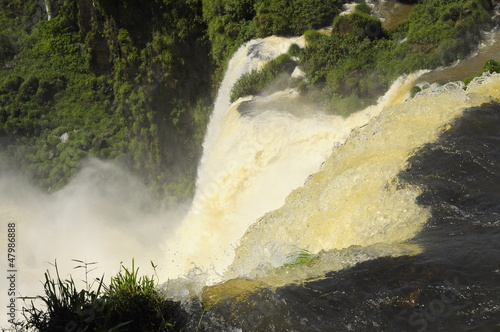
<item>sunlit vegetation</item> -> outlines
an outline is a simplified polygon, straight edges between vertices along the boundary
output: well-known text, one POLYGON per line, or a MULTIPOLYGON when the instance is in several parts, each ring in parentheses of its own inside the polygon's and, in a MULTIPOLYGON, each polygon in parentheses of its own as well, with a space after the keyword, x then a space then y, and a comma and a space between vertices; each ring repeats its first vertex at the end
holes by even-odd
MULTIPOLYGON (((326 105, 327 112, 346 115, 374 103, 388 88, 397 77, 422 69, 432 69, 450 64, 469 55, 477 46, 480 41, 480 31, 492 28, 488 2, 479 0, 467 0, 451 2, 430 0, 417 3, 407 20, 388 30, 383 29, 380 20, 371 14, 371 8, 362 1, 351 14, 339 16, 332 20, 332 33, 327 33, 311 30, 306 32, 306 48, 298 51, 299 67, 306 73, 307 83, 300 85, 301 91, 319 104, 326 105)), ((237 85, 250 85, 248 77, 243 77, 237 85)), ((254 94, 255 88, 247 88, 248 92, 254 94)), ((269 75, 263 69, 261 76, 269 75)), ((253 82, 254 86, 258 87, 260 83, 253 82)))
POLYGON ((383 94, 397 77, 421 69, 433 69, 439 66, 449 65, 454 61, 465 57, 480 43, 480 30, 490 28, 489 4, 484 1, 459 1, 451 2, 426 0, 418 3, 414 8, 408 19, 388 31, 382 30, 376 19, 368 14, 365 6, 356 8, 355 12, 344 18, 337 18, 334 24, 334 30, 331 36, 312 32, 306 35, 308 44, 301 58, 301 64, 311 83, 311 88, 321 89, 330 112, 344 114, 348 114, 375 102, 378 97, 383 94), (318 54, 329 54, 325 58, 318 54))
POLYGON ((341 10, 343 1, 339 0, 228 0, 221 1, 216 0, 203 0, 203 17, 208 26, 207 35, 211 43, 211 53, 216 65, 220 68, 217 73, 216 80, 220 80, 224 69, 229 58, 243 43, 252 39, 275 35, 287 36, 300 35, 309 29, 316 29, 330 25, 333 19, 341 10))
POLYGON ((260 70, 256 70, 242 75, 232 89, 230 98, 232 102, 241 97, 251 95, 261 94, 264 88, 268 88, 268 93, 275 91, 281 90, 288 87, 292 73, 296 66, 296 62, 288 54, 284 54, 269 62, 260 70), (277 82, 271 88, 270 84, 274 82, 277 82))

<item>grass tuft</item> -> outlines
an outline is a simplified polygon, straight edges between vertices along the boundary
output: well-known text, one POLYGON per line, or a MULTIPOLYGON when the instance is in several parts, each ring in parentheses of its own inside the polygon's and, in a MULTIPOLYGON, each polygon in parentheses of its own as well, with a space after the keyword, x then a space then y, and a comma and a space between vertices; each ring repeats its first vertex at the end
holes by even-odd
MULTIPOLYGON (((21 324, 23 329, 43 332, 74 331, 134 331, 141 332, 164 331, 179 331, 186 323, 186 314, 181 308, 179 303, 167 300, 159 295, 154 276, 140 276, 133 259, 131 268, 127 268, 122 265, 118 274, 111 278, 109 286, 104 285, 103 278, 97 278, 89 282, 89 273, 94 270, 93 266, 96 262, 89 263, 79 260, 72 260, 80 264, 74 269, 85 269, 85 288, 79 290, 73 278, 62 279, 56 261, 53 265, 55 272, 54 278, 48 270, 44 275, 44 295, 35 298, 43 302, 43 308, 36 307, 33 301, 22 311, 26 321, 21 324)), ((152 263, 153 268, 156 273, 156 266, 152 263)))

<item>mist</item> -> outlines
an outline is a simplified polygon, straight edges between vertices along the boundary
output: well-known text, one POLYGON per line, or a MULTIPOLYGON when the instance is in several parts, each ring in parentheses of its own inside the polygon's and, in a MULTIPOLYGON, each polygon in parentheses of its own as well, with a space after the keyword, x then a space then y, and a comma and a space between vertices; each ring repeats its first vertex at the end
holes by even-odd
MULTIPOLYGON (((89 279, 104 277, 105 284, 109 284, 109 279, 119 271, 121 263, 126 267, 130 267, 133 258, 140 274, 153 275, 151 261, 158 265, 157 272, 160 279, 169 273, 162 268, 164 248, 185 212, 187 204, 170 210, 155 208, 146 186, 127 171, 115 164, 94 159, 86 159, 81 170, 67 186, 52 194, 44 193, 30 185, 24 178, 12 171, 3 172, 0 176, 0 219, 5 230, 2 230, 2 244, 6 235, 7 223, 16 223, 16 267, 18 271, 17 290, 16 297, 43 295, 42 281, 46 270, 54 272, 53 264, 56 260, 62 279, 66 278, 71 274, 78 286, 80 280, 85 278, 85 271, 73 269, 79 264, 73 259, 89 262, 98 262, 91 267, 96 269, 89 274, 89 279)), ((2 294, 1 304, 7 303, 6 294, 2 294)), ((18 310, 22 305, 22 301, 18 300, 18 310)), ((6 264, 6 260, 2 260, 2 265, 6 264)), ((3 266, 3 271, 7 270, 7 266, 3 266)), ((17 319, 22 318, 19 312, 17 319)))

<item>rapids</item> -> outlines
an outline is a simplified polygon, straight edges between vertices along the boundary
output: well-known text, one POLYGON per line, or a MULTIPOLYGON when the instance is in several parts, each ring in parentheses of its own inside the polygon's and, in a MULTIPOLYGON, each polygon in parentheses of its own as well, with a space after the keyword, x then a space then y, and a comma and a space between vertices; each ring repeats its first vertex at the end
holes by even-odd
POLYGON ((408 90, 425 72, 398 79, 376 105, 345 118, 321 114, 303 103, 295 90, 285 90, 265 97, 253 96, 243 98, 229 105, 228 94, 238 75, 261 66, 270 59, 286 51, 291 43, 301 43, 300 39, 270 38, 249 42, 240 48, 231 61, 217 100, 204 146, 205 151, 199 167, 197 190, 192 208, 166 250, 173 259, 169 269, 179 274, 169 275, 168 296, 184 299, 199 295, 204 286, 224 282, 230 283, 227 287, 216 286, 203 292, 206 303, 216 303, 238 289, 242 292, 261 287, 280 287, 312 278, 319 278, 326 273, 351 267, 361 262, 378 258, 420 254, 425 249, 411 240, 423 230, 432 213, 429 207, 418 204, 418 197, 424 194, 421 186, 400 180, 400 175, 408 166, 408 161, 422 146, 436 141, 467 108, 499 99, 498 76, 478 78, 465 92, 462 84, 454 82, 442 86, 434 85, 410 101, 408 90))
MULTIPOLYGON (((264 97, 255 96, 243 98, 230 105, 228 96, 232 85, 241 74, 260 67, 267 61, 287 51, 292 43, 303 43, 299 38, 289 39, 274 37, 252 41, 241 47, 232 58, 219 92, 204 144, 204 154, 200 162, 196 192, 191 209, 167 247, 167 256, 174 257, 168 270, 173 271, 179 276, 189 274, 190 287, 198 287, 226 279, 225 271, 234 258, 234 249, 249 226, 267 212, 280 208, 291 191, 303 185, 310 175, 320 170, 321 166, 336 148, 343 145, 354 129, 365 125, 372 118, 378 115, 384 106, 396 103, 405 98, 410 84, 417 75, 398 80, 376 106, 372 106, 345 119, 340 116, 329 116, 315 110, 301 100, 297 92, 289 89, 264 97)), ((255 265, 266 263, 265 254, 257 256, 256 252, 248 255, 255 265)), ((280 237, 278 233, 268 233, 269 237, 280 237)), ((289 242, 288 246, 295 246, 300 244, 289 242)), ((266 242, 254 243, 264 246, 266 242)), ((299 235, 304 229, 297 229, 299 235)))
MULTIPOLYGON (((491 98, 499 99, 500 86, 497 76, 484 78, 486 85, 472 85, 464 93, 462 84, 451 83, 427 92, 411 100, 384 108, 382 112, 365 126, 354 131, 343 145, 334 150, 318 172, 312 175, 305 184, 288 195, 286 202, 282 207, 267 214, 250 227, 241 240, 236 252, 236 259, 229 268, 229 276, 234 277, 244 276, 254 278, 294 260, 297 253, 304 252, 315 254, 336 249, 330 253, 337 255, 340 249, 375 246, 379 244, 402 244, 416 235, 430 217, 429 209, 417 204, 417 197, 422 194, 421 188, 401 183, 398 175, 407 167, 408 159, 424 144, 434 142, 444 132, 450 129, 450 123, 468 107, 489 102, 491 98), (439 110, 431 105, 440 105, 439 110)), ((392 254, 410 249, 418 251, 418 248, 402 248, 395 246, 392 254)), ((342 268, 357 261, 350 262, 341 256, 344 264, 336 264, 342 268)), ((391 250, 380 250, 380 255, 389 255, 391 250)), ((318 272, 332 271, 333 267, 321 266, 328 270, 318 272)), ((313 276, 309 265, 309 276, 313 276)), ((275 282, 282 284, 279 277, 275 282)))
POLYGON ((342 144, 337 144, 319 171, 311 175, 304 184, 291 192, 281 207, 267 213, 249 227, 239 242, 233 262, 224 276, 225 282, 203 289, 202 302, 210 310, 199 316, 198 328, 204 331, 416 331, 452 330, 497 331, 500 326, 499 279, 500 249, 498 245, 500 232, 500 156, 497 145, 500 138, 500 74, 491 74, 476 79, 464 90, 463 84, 456 82, 430 88, 410 100, 402 101, 400 88, 396 98, 365 124, 353 129, 342 144))
MULTIPOLYGON (((413 330, 424 331, 435 322, 453 328, 467 326, 466 319, 448 320, 462 314, 477 326, 498 327, 499 305, 493 300, 499 291, 493 280, 498 272, 489 265, 481 276, 482 287, 462 276, 470 272, 469 266, 460 266, 465 259, 458 250, 451 256, 450 251, 456 244, 449 237, 460 231, 450 225, 441 210, 454 211, 453 215, 465 229, 471 228, 469 221, 462 223, 464 215, 480 224, 481 204, 464 212, 461 204, 435 203, 441 198, 428 199, 443 189, 430 179, 447 179, 449 187, 462 162, 448 164, 447 155, 426 162, 425 167, 418 166, 429 146, 440 146, 462 134, 461 120, 472 114, 480 114, 486 107, 494 121, 486 136, 479 136, 477 146, 487 146, 480 156, 474 158, 474 147, 456 148, 455 153, 461 158, 467 153, 477 164, 467 181, 480 181, 485 191, 481 167, 486 167, 488 179, 498 184, 500 161, 493 145, 500 137, 499 125, 500 75, 494 74, 476 78, 466 89, 460 81, 433 85, 410 100, 408 90, 425 72, 399 78, 376 105, 345 118, 320 114, 302 102, 294 90, 286 90, 269 95, 244 97, 231 105, 227 102, 228 82, 235 82, 234 76, 260 66, 271 57, 260 54, 278 55, 286 50, 291 41, 282 39, 286 47, 277 47, 276 39, 253 41, 241 47, 231 62, 210 123, 198 177, 197 192, 192 206, 167 251, 173 259, 172 268, 182 272, 165 284, 167 296, 183 299, 193 314, 200 313, 196 329, 232 331, 323 331, 327 330, 372 331, 394 326, 394 331, 413 330), (479 314, 473 294, 463 287, 478 288, 478 297, 489 303, 488 314, 479 314), (211 308, 205 312, 189 299, 201 295, 202 305, 211 308), (431 175, 418 175, 422 168, 431 175), (183 252, 173 252, 174 248, 183 248, 183 252)), ((489 209, 499 211, 498 185, 485 195, 469 194, 489 204, 489 209)), ((498 212, 491 212, 485 225, 492 231, 487 241, 498 240, 498 212)), ((475 231, 467 230, 473 236, 462 238, 468 256, 478 241, 475 231)), ((498 247, 488 246, 489 252, 479 246, 475 249, 492 261, 498 261, 498 247)))

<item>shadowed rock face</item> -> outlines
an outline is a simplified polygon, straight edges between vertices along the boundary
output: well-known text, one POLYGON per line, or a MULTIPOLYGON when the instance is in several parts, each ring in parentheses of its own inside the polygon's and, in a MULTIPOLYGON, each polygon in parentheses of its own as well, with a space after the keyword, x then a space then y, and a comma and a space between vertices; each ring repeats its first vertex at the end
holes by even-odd
POLYGON ((384 258, 362 263, 351 269, 329 274, 320 280, 291 285, 274 290, 267 288, 263 288, 237 296, 227 298, 210 307, 201 320, 202 331, 209 331, 215 326, 224 332, 235 326, 245 331, 377 331, 410 331, 419 329, 432 331, 440 328, 462 330, 467 326, 472 326, 478 329, 491 330, 500 323, 500 312, 480 313, 480 303, 491 303, 499 293, 497 283, 498 278, 493 271, 485 271, 480 275, 471 274, 474 268, 462 267, 458 264, 470 263, 471 258, 461 261, 443 259, 425 254, 412 257, 384 258))

